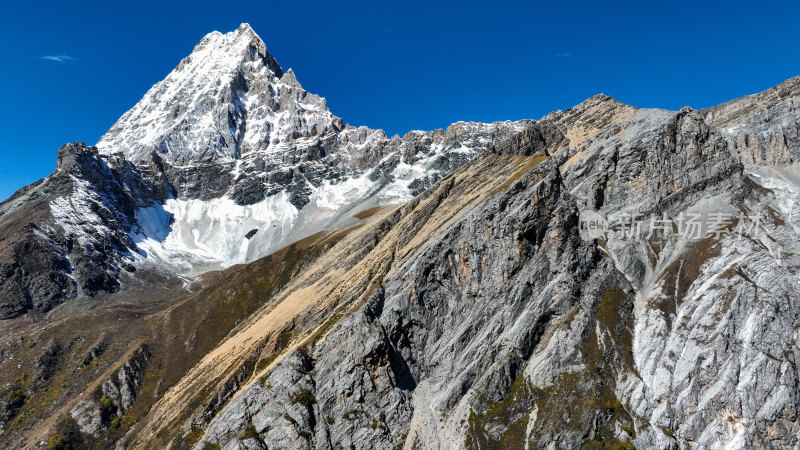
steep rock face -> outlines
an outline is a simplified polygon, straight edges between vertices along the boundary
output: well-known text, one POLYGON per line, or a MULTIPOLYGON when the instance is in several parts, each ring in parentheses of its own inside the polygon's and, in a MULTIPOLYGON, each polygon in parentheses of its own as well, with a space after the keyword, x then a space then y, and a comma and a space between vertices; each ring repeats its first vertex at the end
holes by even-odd
POLYGON ((520 373, 553 316, 567 314, 577 303, 582 283, 588 279, 601 257, 594 244, 581 242, 578 236, 578 209, 561 182, 556 158, 536 166, 487 204, 480 205, 434 236, 383 282, 382 286, 359 311, 341 321, 311 352, 313 369, 307 381, 314 396, 315 427, 304 429, 299 418, 296 425, 279 413, 280 408, 262 407, 274 403, 267 398, 274 392, 297 390, 282 382, 284 371, 293 370, 291 357, 280 364, 267 378, 268 388, 256 383, 225 408, 210 426, 204 438, 228 448, 238 448, 234 437, 249 419, 268 445, 327 448, 412 446, 461 448, 469 422, 469 405, 465 398, 475 401, 479 387, 489 401, 498 401, 520 373), (279 442, 267 439, 279 430, 283 436, 279 442))
POLYGON ((143 380, 145 367, 151 355, 147 347, 142 345, 112 378, 103 382, 102 389, 103 394, 113 402, 117 408, 118 415, 122 416, 124 411, 132 407, 136 399, 137 392, 141 386, 143 380))
POLYGON ((213 32, 204 37, 193 50, 166 79, 156 84, 135 107, 125 113, 98 143, 98 148, 105 153, 122 152, 130 161, 139 161, 147 158, 154 151, 162 153, 168 162, 178 165, 206 160, 234 160, 251 151, 262 150, 271 144, 303 136, 313 136, 342 123, 331 115, 323 99, 303 91, 292 72, 285 74, 266 48, 263 42, 246 23, 238 29, 228 34, 213 32))
POLYGON ((721 131, 730 141, 743 163, 748 164, 783 166, 800 160, 800 138, 797 121, 798 95, 800 91, 800 77, 796 77, 761 93, 736 99, 718 106, 698 111, 707 123, 721 131))
POLYGON ((75 295, 76 285, 69 276, 70 264, 61 251, 58 245, 46 237, 41 235, 38 228, 34 223, 14 231, 15 236, 9 238, 9 245, 3 248, 2 263, 0 263, 0 273, 3 281, 0 287, 0 296, 4 299, 0 303, 0 318, 6 319, 15 317, 31 309, 45 311, 75 295))
POLYGON ((326 331, 350 306, 363 303, 380 282, 404 264, 431 237, 501 189, 508 178, 524 172, 542 157, 491 156, 482 158, 475 164, 458 170, 434 188, 428 190, 407 204, 374 212, 362 226, 351 228, 345 237, 303 271, 297 272, 286 287, 271 298, 270 306, 257 312, 200 362, 153 407, 143 422, 125 438, 126 445, 133 447, 147 446, 156 441, 166 446, 173 438, 179 441, 173 445, 184 446, 198 435, 192 430, 206 425, 226 402, 235 402, 239 393, 244 392, 261 379, 269 362, 278 360, 295 345, 294 340, 301 342, 318 327, 326 331))
POLYGON ((141 345, 130 357, 111 377, 103 381, 101 388, 94 394, 100 398, 85 399, 81 401, 70 411, 70 415, 83 433, 96 437, 105 429, 109 427, 114 419, 123 417, 126 411, 133 406, 144 379, 146 364, 152 356, 146 345, 141 345))
POLYGON ((4 294, 0 300, 1 318, 11 318, 30 310, 45 312, 70 298, 116 291, 120 285, 120 272, 134 270, 131 265, 136 246, 129 234, 136 226, 135 214, 137 209, 153 205, 168 195, 170 189, 161 176, 149 174, 145 168, 137 168, 121 158, 101 157, 95 148, 73 143, 60 147, 57 169, 51 176, 20 191, 0 205, 0 227, 3 237, 0 250, 3 254, 0 264, 0 289, 4 294))
MULTIPOLYGON (((250 429, 250 439, 271 446, 298 448, 380 447, 447 448, 502 446, 579 448, 585 445, 610 445, 632 441, 638 448, 792 447, 797 445, 798 376, 796 358, 799 310, 796 199, 800 190, 794 156, 798 131, 797 78, 766 92, 703 111, 640 110, 599 95, 568 111, 554 113, 489 152, 500 155, 541 155, 548 159, 511 177, 495 195, 425 239, 380 284, 378 291, 299 355, 289 355, 241 392, 211 422, 197 448, 210 441, 224 448, 246 448, 240 430, 250 429), (593 212, 614 226, 592 239, 579 239, 582 212, 593 212), (273 396, 304 389, 315 399, 304 410, 273 396), (304 377, 289 376, 302 363, 312 368, 304 377)), ((447 180, 429 195, 447 195, 447 180)))

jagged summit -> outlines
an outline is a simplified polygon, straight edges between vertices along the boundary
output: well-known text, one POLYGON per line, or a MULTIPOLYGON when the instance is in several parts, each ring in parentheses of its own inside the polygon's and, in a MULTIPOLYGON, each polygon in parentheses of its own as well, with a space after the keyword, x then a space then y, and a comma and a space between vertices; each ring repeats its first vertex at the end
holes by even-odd
POLYGON ((226 61, 232 63, 232 69, 237 68, 239 62, 244 61, 255 62, 261 60, 278 77, 282 76, 283 72, 279 64, 268 51, 264 42, 247 23, 243 23, 236 30, 223 34, 218 31, 214 31, 206 35, 195 47, 192 54, 187 59, 200 52, 211 52, 218 55, 223 54, 231 57, 226 61))
POLYGON ((121 117, 97 145, 103 154, 122 152, 131 161, 146 161, 154 151, 160 153, 168 163, 184 164, 205 160, 238 159, 243 152, 264 148, 292 137, 317 134, 320 130, 331 128, 338 119, 329 112, 323 99, 304 91, 293 74, 286 78, 277 61, 270 55, 264 43, 248 24, 242 24, 238 29, 225 34, 213 32, 205 36, 188 56, 162 81, 153 86, 139 103, 121 117))

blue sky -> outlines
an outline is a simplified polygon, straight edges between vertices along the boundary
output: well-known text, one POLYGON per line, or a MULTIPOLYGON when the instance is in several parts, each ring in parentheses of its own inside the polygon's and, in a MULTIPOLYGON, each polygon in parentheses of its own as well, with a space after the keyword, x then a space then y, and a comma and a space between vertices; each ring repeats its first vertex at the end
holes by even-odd
POLYGON ((122 113, 134 105, 152 85, 165 77, 205 34, 213 30, 232 31, 242 22, 250 23, 285 70, 291 66, 306 89, 327 98, 331 111, 351 124, 385 129, 388 134, 443 127, 457 120, 488 121, 539 117, 555 109, 566 109, 601 91, 633 106, 677 109, 685 105, 704 107, 765 89, 800 74, 800 8, 796 2, 557 2, 390 2, 184 1, 139 2, 3 2, 0 6, 0 132, 0 199, 53 171, 58 145, 75 140, 94 144, 122 113))

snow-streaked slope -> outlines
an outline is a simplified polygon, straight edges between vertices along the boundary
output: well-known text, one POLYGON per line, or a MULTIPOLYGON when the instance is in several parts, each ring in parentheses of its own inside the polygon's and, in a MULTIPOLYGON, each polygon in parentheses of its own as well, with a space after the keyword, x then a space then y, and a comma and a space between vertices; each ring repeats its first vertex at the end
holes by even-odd
MULTIPOLYGON (((398 160, 389 179, 374 176, 375 170, 337 180, 323 180, 319 186, 309 185, 308 203, 299 209, 291 203, 287 191, 282 191, 252 205, 239 205, 227 196, 209 200, 169 198, 164 204, 140 209, 137 214, 139 228, 131 233, 143 256, 153 259, 177 273, 191 275, 253 261, 286 245, 332 226, 353 216, 360 211, 377 206, 387 206, 409 201, 416 193, 412 183, 422 178, 439 179, 448 174, 446 170, 435 167, 437 159, 448 155, 443 142, 431 145, 430 154, 411 160, 393 153, 380 161, 384 164, 397 156, 398 160)), ((480 149, 460 145, 448 151, 464 155, 467 159, 473 157, 480 149)))

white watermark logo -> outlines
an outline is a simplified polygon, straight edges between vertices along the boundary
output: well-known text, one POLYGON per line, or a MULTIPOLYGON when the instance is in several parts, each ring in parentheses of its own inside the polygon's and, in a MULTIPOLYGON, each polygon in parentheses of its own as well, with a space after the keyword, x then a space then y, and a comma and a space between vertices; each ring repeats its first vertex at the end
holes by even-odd
POLYGON ((606 220, 597 212, 589 210, 581 211, 579 218, 579 232, 580 236, 583 240, 590 241, 596 239, 601 239, 605 238, 608 227, 606 220))
POLYGON ((579 233, 581 238, 588 241, 599 239, 607 240, 612 239, 626 240, 631 239, 643 239, 653 241, 662 241, 672 237, 684 238, 690 240, 698 240, 712 236, 716 239, 722 238, 732 234, 736 235, 738 239, 758 229, 762 223, 760 214, 752 214, 739 213, 738 215, 724 212, 690 213, 681 213, 674 217, 669 217, 665 212, 661 217, 655 216, 646 217, 640 214, 620 213, 607 220, 595 211, 585 210, 580 213, 579 220, 579 233))

